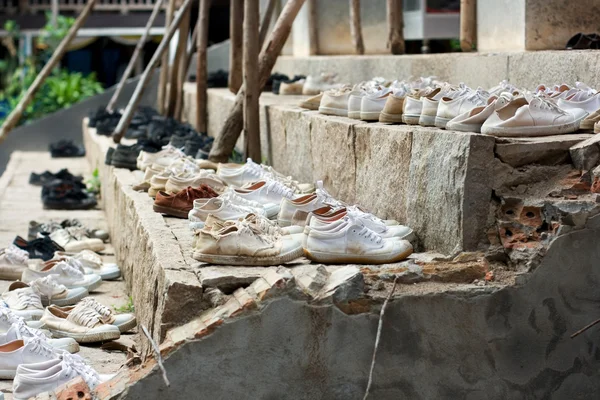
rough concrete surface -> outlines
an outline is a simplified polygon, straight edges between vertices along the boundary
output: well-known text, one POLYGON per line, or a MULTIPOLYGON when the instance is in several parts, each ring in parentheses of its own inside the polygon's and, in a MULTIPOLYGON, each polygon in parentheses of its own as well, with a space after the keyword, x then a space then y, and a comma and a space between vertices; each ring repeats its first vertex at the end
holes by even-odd
MULTIPOLYGON (((380 399, 573 399, 595 398, 600 387, 599 361, 597 355, 597 327, 573 339, 568 336, 595 319, 600 301, 597 285, 600 275, 596 261, 600 255, 597 244, 600 234, 596 218, 588 221, 588 228, 559 237, 554 241, 539 268, 518 286, 493 291, 440 293, 421 296, 397 294, 386 310, 370 398, 380 399)), ((347 316, 334 306, 312 306, 285 297, 273 299, 260 314, 252 313, 224 324, 203 339, 189 342, 165 360, 165 369, 170 372, 171 388, 165 387, 158 369, 129 388, 126 398, 143 399, 151 392, 162 398, 206 397, 213 399, 245 398, 262 399, 296 398, 309 399, 360 399, 364 395, 378 322, 378 312, 347 316)))
POLYGON ((530 164, 538 164, 553 165, 569 163, 572 160, 568 152, 571 147, 594 136, 590 134, 568 134, 543 137, 517 138, 498 138, 495 147, 495 155, 502 161, 514 167, 530 164))

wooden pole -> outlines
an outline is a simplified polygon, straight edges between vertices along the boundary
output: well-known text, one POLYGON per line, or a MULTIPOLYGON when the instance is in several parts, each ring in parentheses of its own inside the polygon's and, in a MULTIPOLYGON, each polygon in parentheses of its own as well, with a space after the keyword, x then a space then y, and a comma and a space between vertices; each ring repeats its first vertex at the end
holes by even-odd
MULTIPOLYGON (((159 79, 158 94, 157 93, 158 110, 160 114, 165 114, 165 106, 167 94, 167 83, 169 75, 169 53, 168 51, 163 54, 161 63, 161 67, 159 79)), ((168 7, 166 12, 165 25, 165 32, 172 25, 173 17, 175 12, 176 0, 169 0, 168 7)))
POLYGON ((186 81, 193 53, 196 48, 198 27, 197 23, 193 31, 191 39, 187 47, 186 52, 180 65, 180 74, 178 82, 178 90, 175 108, 175 118, 179 120, 183 119, 182 118, 184 101, 184 85, 186 81))
POLYGON ((138 42, 130 60, 122 77, 106 108, 108 112, 112 112, 117 101, 122 91, 127 80, 130 76, 135 66, 138 59, 142 53, 143 48, 148 38, 149 34, 154 22, 160 11, 163 0, 157 0, 146 26, 143 34, 138 42))
POLYGON ((390 50, 392 54, 405 54, 405 46, 403 32, 404 25, 403 20, 403 4, 402 0, 387 0, 387 10, 388 32, 388 39, 387 46, 390 50))
POLYGON ((169 88, 167 97, 166 112, 167 116, 177 118, 175 113, 177 98, 180 91, 179 85, 181 72, 180 67, 187 50, 187 46, 191 14, 190 16, 191 8, 188 8, 182 19, 179 29, 179 36, 174 60, 170 70, 169 88))
POLYGON ((198 22, 193 30, 190 42, 187 48, 186 54, 185 57, 184 66, 186 73, 186 77, 190 66, 193 54, 197 47, 198 26, 198 22))
POLYGON ((197 56, 196 87, 196 128, 198 132, 207 133, 207 51, 208 37, 209 17, 211 0, 200 0, 199 14, 198 19, 197 56))
POLYGON ((72 40, 76 37, 78 31, 83 25, 94 7, 96 0, 89 0, 76 20, 58 46, 47 63, 44 66, 15 108, 8 116, 0 128, 0 144, 4 141, 7 135, 18 123, 27 107, 33 98, 53 69, 62 58, 72 40))
POLYGON ((271 23, 276 6, 277 0, 269 0, 269 1, 265 10, 261 24, 259 34, 259 49, 262 49, 263 45, 271 23))
POLYGON ((242 84, 243 78, 243 24, 244 0, 230 0, 230 57, 228 83, 229 90, 234 93, 237 93, 242 84))
POLYGON ((120 143, 121 140, 130 123, 134 113, 138 105, 144 90, 149 82, 153 72, 158 62, 168 47, 169 43, 175 32, 178 28, 185 14, 190 7, 192 0, 184 0, 184 3, 176 14, 172 22, 160 43, 143 73, 127 106, 121 118, 113 135, 113 139, 115 143, 120 143))
POLYGON ((246 156, 259 163, 261 162, 260 124, 259 115, 259 93, 258 71, 259 37, 259 21, 260 17, 258 0, 245 0, 244 19, 243 27, 244 33, 244 51, 243 55, 244 67, 244 83, 245 91, 243 116, 244 124, 245 150, 246 156))
POLYGON ((350 7, 351 33, 356 54, 364 54, 365 50, 363 41, 361 21, 360 0, 350 0, 350 7))
MULTIPOLYGON (((263 89, 271 73, 273 67, 288 37, 291 30, 292 24, 305 0, 288 0, 285 5, 270 35, 266 45, 261 52, 259 56, 259 64, 258 73, 259 83, 258 87, 260 92, 263 89)), ((233 106, 219 134, 216 138, 209 156, 210 161, 223 162, 227 161, 233 150, 237 140, 243 127, 243 103, 245 96, 245 89, 243 85, 238 92, 233 106)))
MULTIPOLYGON (((183 96, 184 98, 183 87, 187 78, 188 66, 188 55, 190 51, 190 43, 188 43, 188 37, 190 28, 191 12, 191 6, 180 27, 180 35, 185 32, 184 46, 178 47, 178 50, 183 47, 182 53, 179 60, 178 65, 176 88, 175 96, 176 94, 174 109, 174 119, 181 120, 183 108, 183 96)), ((192 40, 194 39, 192 34, 192 40)))
POLYGON ((316 0, 308 0, 307 7, 308 5, 308 18, 309 40, 309 55, 316 55, 319 53, 318 34, 318 23, 317 4, 316 0))
POLYGON ((476 14, 476 0, 460 0, 460 44, 462 52, 469 52, 474 51, 474 46, 476 42, 476 31, 477 27, 476 14))

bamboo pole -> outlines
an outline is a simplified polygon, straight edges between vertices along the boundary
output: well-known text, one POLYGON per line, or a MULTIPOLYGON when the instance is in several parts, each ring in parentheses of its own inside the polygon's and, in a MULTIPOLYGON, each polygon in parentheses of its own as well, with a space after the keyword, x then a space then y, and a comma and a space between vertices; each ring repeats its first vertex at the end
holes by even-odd
MULTIPOLYGON (((161 69, 159 78, 158 95, 157 104, 159 113, 164 115, 167 95, 167 83, 169 75, 169 53, 168 51, 163 54, 161 65, 161 69)), ((176 0, 169 0, 166 14, 165 25, 165 31, 172 25, 173 17, 175 12, 176 0)))
POLYGON ((237 93, 242 84, 243 78, 243 33, 242 26, 243 24, 244 0, 230 0, 230 57, 228 83, 229 90, 233 93, 237 93))
POLYGON ((244 119, 245 150, 246 156, 257 162, 261 163, 260 121, 259 120, 259 98, 260 94, 258 74, 259 34, 259 21, 260 17, 258 0, 245 0, 244 19, 243 27, 244 35, 244 51, 243 55, 244 67, 244 85, 245 89, 243 119, 244 119))
POLYGON ((208 38, 209 16, 211 0, 200 0, 199 14, 198 19, 197 54, 196 89, 196 128, 198 132, 207 133, 207 50, 208 38))
POLYGON ((351 33, 356 54, 364 54, 365 51, 362 33, 361 19, 360 4, 360 0, 350 0, 350 21, 351 33))
POLYGON ((460 44, 462 52, 469 52, 474 51, 474 45, 476 41, 476 31, 477 27, 476 14, 476 0, 460 0, 460 44))
POLYGON ((167 97, 166 112, 167 116, 177 118, 176 113, 175 114, 177 100, 180 90, 179 83, 180 85, 181 65, 187 51, 188 38, 189 32, 191 13, 191 6, 183 16, 179 29, 179 33, 176 51, 173 63, 170 70, 169 88, 167 97))
POLYGON ((53 69, 62 58, 72 40, 76 37, 78 31, 84 24, 96 3, 96 0, 90 0, 84 8, 56 49, 49 60, 36 77, 34 81, 28 89, 13 111, 9 114, 0 128, 0 144, 4 141, 8 133, 17 125, 23 114, 26 108, 33 99, 36 93, 40 88, 53 69))
POLYGON ((392 54, 405 54, 405 46, 403 32, 404 25, 403 18, 403 4, 402 0, 387 0, 387 11, 388 33, 388 39, 387 46, 390 50, 392 54))
MULTIPOLYGON (((292 24, 305 0, 288 0, 285 5, 270 35, 266 45, 262 50, 259 56, 259 69, 258 67, 259 90, 263 89, 271 73, 273 67, 288 37, 291 30, 292 24)), ((223 162, 227 161, 233 150, 237 140, 243 127, 243 103, 245 96, 245 88, 243 85, 238 92, 233 106, 219 134, 216 138, 208 158, 213 161, 223 162)))
POLYGON ((259 37, 259 49, 263 49, 262 48, 272 20, 277 0, 269 0, 260 26, 259 37))
POLYGON ((170 41, 178 28, 186 12, 190 7, 192 0, 184 0, 184 2, 176 14, 173 20, 161 42, 157 48, 140 79, 130 100, 121 118, 113 135, 113 139, 115 143, 120 143, 123 136, 129 125, 143 93, 159 60, 167 49, 170 41))
POLYGON ((122 77, 106 108, 108 112, 112 112, 117 101, 124 87, 127 80, 130 76, 135 66, 138 59, 142 53, 143 48, 148 38, 149 34, 154 22, 160 11, 163 0, 157 0, 147 23, 143 34, 138 42, 130 60, 122 77))
POLYGON ((319 53, 318 34, 318 23, 317 4, 316 0, 307 0, 308 12, 308 18, 309 40, 309 55, 316 55, 319 53))
POLYGON ((190 53, 194 38, 192 33, 192 41, 188 42, 188 36, 190 28, 191 12, 191 6, 186 17, 182 23, 180 30, 180 35, 185 31, 185 38, 183 52, 180 57, 181 57, 178 64, 175 105, 174 106, 174 118, 181 121, 183 106, 183 99, 184 95, 183 91, 184 83, 186 82, 189 63, 188 62, 188 54, 190 53))

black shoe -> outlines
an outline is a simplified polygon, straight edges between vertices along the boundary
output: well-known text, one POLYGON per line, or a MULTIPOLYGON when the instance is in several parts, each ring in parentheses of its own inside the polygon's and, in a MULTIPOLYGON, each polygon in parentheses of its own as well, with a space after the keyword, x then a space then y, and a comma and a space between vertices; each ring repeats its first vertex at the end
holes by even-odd
POLYGON ((174 147, 179 148, 184 148, 185 145, 187 141, 191 140, 198 136, 195 132, 189 132, 183 135, 175 134, 174 133, 171 137, 169 144, 174 147))
POLYGON ((184 152, 186 155, 194 157, 197 153, 199 149, 203 148, 208 142, 209 146, 209 151, 214 139, 209 137, 205 134, 197 134, 192 137, 185 142, 184 148, 184 152))
POLYGON ((85 151, 84 147, 79 145, 75 145, 72 140, 58 140, 60 141, 50 144, 49 149, 50 153, 53 158, 66 157, 81 157, 85 156, 85 151))
MULTIPOLYGON (((207 79, 207 88, 223 88, 228 86, 228 72, 221 69, 214 72, 208 74, 207 79)), ((194 75, 194 82, 196 77, 194 75)))
POLYGON ((282 80, 289 80, 289 77, 287 75, 278 73, 273 73, 269 78, 265 86, 264 90, 267 91, 271 91, 276 94, 279 94, 279 87, 282 80))
POLYGON ((109 147, 105 156, 105 164, 107 165, 111 165, 112 163, 112 157, 115 151, 115 148, 111 147, 109 147))
POLYGON ((63 229, 62 225, 56 222, 51 221, 47 223, 39 223, 33 220, 29 222, 28 233, 28 240, 34 240, 40 237, 47 236, 59 229, 63 229))
POLYGON ((29 253, 29 257, 32 258, 43 259, 41 260, 46 261, 54 257, 54 253, 57 251, 66 251, 62 247, 52 240, 47 236, 29 241, 29 242, 18 235, 14 240, 13 244, 21 249, 26 251, 29 253))
POLYGON ((72 182, 62 181, 55 181, 43 187, 41 196, 44 208, 49 209, 77 210, 84 209, 89 209, 95 207, 97 203, 95 196, 88 193, 79 187, 75 186, 72 182))
MULTIPOLYGON (((141 150, 140 146, 136 144, 129 146, 119 144, 114 150, 111 155, 110 165, 119 168, 126 168, 132 170, 137 169, 137 158, 141 150)), ((108 158, 107 161, 108 164, 108 158)))
POLYGON ((67 169, 63 169, 58 172, 54 174, 48 171, 46 171, 40 174, 32 173, 30 174, 29 183, 33 185, 41 186, 58 179, 76 182, 83 182, 83 176, 78 176, 72 175, 67 169))

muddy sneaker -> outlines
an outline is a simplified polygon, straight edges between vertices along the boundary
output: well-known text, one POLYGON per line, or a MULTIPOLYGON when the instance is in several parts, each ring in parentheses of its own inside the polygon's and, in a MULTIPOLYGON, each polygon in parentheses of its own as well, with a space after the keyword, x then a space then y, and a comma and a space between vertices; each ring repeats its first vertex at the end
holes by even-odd
POLYGON ((89 238, 94 238, 99 239, 106 242, 109 238, 109 233, 103 229, 93 228, 87 228, 80 220, 76 219, 65 219, 59 224, 64 228, 83 228, 89 238))
POLYGON ((347 263, 370 264, 382 264, 400 261, 408 257, 413 251, 412 245, 408 241, 397 238, 383 238, 352 217, 347 215, 343 219, 343 223, 331 230, 316 228, 311 228, 306 239, 304 252, 307 258, 319 263, 347 263))
POLYGON ((13 341, 0 346, 0 379, 13 379, 15 375, 18 366, 22 364, 35 363, 49 361, 57 358, 60 353, 40 338, 25 338, 13 341))
POLYGON ((7 291, 2 294, 2 298, 4 305, 10 309, 14 314, 26 320, 39 320, 43 313, 43 306, 41 302, 40 295, 37 291, 22 282, 12 282, 7 291))
POLYGON ((78 252, 83 250, 100 251, 104 250, 105 246, 103 241, 100 239, 92 239, 88 237, 85 228, 70 227, 70 228, 56 230, 49 235, 50 238, 64 248, 65 251, 70 252, 78 252))
MULTIPOLYGON (((58 283, 53 275, 51 275, 44 278, 39 278, 31 282, 29 286, 30 286, 40 294, 40 298, 42 305, 46 306, 53 304, 60 306, 73 305, 90 294, 84 287, 76 287, 68 290, 64 285, 58 283)), ((22 283, 24 285, 28 284, 22 283)))
POLYGON ((224 228, 217 232, 202 230, 198 232, 194 247, 193 258, 199 261, 213 264, 232 265, 261 266, 277 265, 294 260, 302 256, 302 245, 294 238, 290 236, 274 237, 243 221, 239 221, 233 225, 224 228))
POLYGON ((212 215, 222 220, 234 220, 243 219, 246 215, 254 213, 263 213, 260 215, 264 215, 264 210, 256 210, 252 208, 236 205, 226 198, 217 197, 217 198, 195 200, 193 208, 188 215, 191 230, 197 230, 203 228, 208 217, 212 215))
MULTIPOLYGON (((263 216, 256 214, 248 214, 242 219, 249 224, 254 226, 259 230, 271 236, 280 236, 288 234, 290 233, 279 227, 277 223, 263 216)), ((209 214, 204 225, 204 229, 214 232, 216 232, 228 226, 235 225, 236 221, 221 219, 212 214, 209 214)))
POLYGON ((30 283, 37 279, 44 278, 51 275, 57 283, 63 285, 68 288, 75 288, 82 287, 86 289, 90 292, 97 288, 102 282, 100 276, 93 274, 89 275, 85 275, 83 271, 63 261, 47 261, 41 271, 36 271, 28 269, 23 272, 22 279, 23 282, 30 283))
POLYGON ((216 192, 206 185, 202 185, 197 189, 190 187, 175 194, 169 194, 165 192, 158 192, 152 209, 156 212, 179 218, 188 218, 189 212, 193 209, 195 200, 200 199, 209 199, 219 196, 216 192))
POLYGON ((28 241, 19 236, 14 239, 13 244, 19 248, 28 252, 30 259, 40 259, 47 261, 53 257, 55 251, 64 251, 66 250, 55 242, 48 236, 30 241, 28 241))
POLYGON ((65 261, 80 268, 86 275, 95 274, 100 276, 103 281, 108 280, 114 280, 119 278, 121 274, 119 266, 114 263, 104 263, 101 257, 95 252, 87 250, 84 250, 80 252, 69 256, 67 253, 60 252, 56 252, 54 259, 65 261))
POLYGON ((41 319, 44 323, 47 329, 57 338, 68 337, 75 339, 78 343, 87 343, 118 339, 121 335, 118 327, 112 325, 103 323, 99 314, 94 310, 81 302, 67 313, 55 306, 50 306, 46 308, 41 319))
POLYGON ((20 277, 24 270, 28 268, 29 257, 29 253, 13 245, 11 245, 4 249, 0 249, 0 279, 12 281, 20 279, 20 277))
POLYGON ((85 156, 85 151, 84 147, 80 145, 76 145, 72 140, 60 140, 50 144, 49 149, 50 153, 53 158, 75 157, 81 157, 85 156))
MULTIPOLYGON (((136 327, 137 323, 135 315, 130 313, 114 314, 112 310, 88 296, 79 303, 95 311, 99 315, 101 320, 103 323, 113 325, 117 327, 122 334, 136 327)), ((76 307, 64 307, 59 309, 68 314, 76 307)))
POLYGON ((169 193, 177 193, 184 190, 188 187, 197 188, 203 185, 208 186, 219 193, 223 193, 226 187, 226 184, 212 172, 208 170, 202 170, 198 172, 185 172, 169 176, 165 185, 165 191, 169 193))

